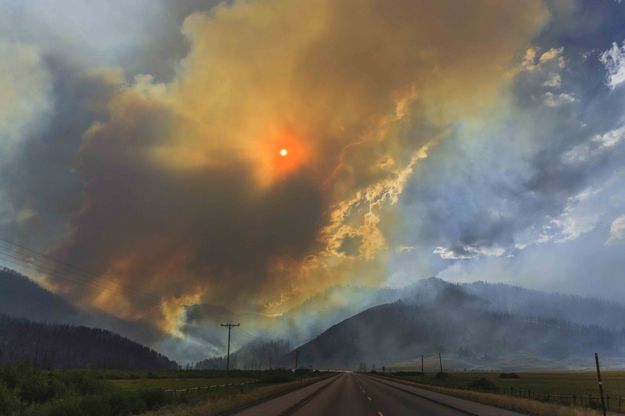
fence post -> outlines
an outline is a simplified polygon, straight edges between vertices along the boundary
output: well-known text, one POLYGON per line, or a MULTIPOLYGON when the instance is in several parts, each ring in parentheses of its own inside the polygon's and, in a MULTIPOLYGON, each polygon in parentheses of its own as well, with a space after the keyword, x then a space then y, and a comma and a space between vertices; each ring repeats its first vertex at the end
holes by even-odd
POLYGON ((599 360, 598 355, 599 354, 595 353, 595 357, 597 376, 598 383, 601 402, 602 406, 603 416, 606 416, 606 408, 604 400, 603 389, 602 381, 601 377, 599 360))

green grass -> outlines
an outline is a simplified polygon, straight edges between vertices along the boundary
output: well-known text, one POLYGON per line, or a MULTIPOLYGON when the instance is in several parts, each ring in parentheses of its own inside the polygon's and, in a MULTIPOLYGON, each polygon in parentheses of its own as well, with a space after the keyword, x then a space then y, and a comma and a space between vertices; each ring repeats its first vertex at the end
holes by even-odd
MULTIPOLYGON (((434 374, 426 374, 424 380, 419 376, 415 375, 399 377, 415 381, 435 385, 457 388, 464 388, 471 382, 480 378, 485 378, 494 383, 497 388, 531 390, 539 395, 556 394, 568 395, 573 394, 598 396, 598 386, 595 372, 518 372, 520 379, 503 379, 499 377, 500 372, 456 372, 449 373, 449 377, 442 379, 437 379, 434 374)), ((614 397, 621 396, 625 398, 625 371, 611 371, 602 373, 605 394, 614 397)))
MULTIPOLYGON (((596 373, 585 371, 563 371, 561 372, 516 372, 521 378, 501 378, 499 372, 458 372, 446 373, 446 377, 438 378, 434 373, 426 373, 424 377, 415 373, 403 373, 399 372, 387 375, 407 381, 453 389, 474 390, 470 388, 471 383, 479 379, 485 379, 494 385, 494 390, 482 390, 500 395, 523 397, 530 395, 532 399, 569 405, 573 402, 580 406, 589 406, 595 408, 599 405, 599 393, 596 373)), ((625 411, 625 371, 607 371, 602 374, 603 381, 604 395, 608 400, 609 410, 619 410, 619 397, 622 397, 620 410, 625 411)))
POLYGON ((301 376, 305 380, 321 375, 315 373, 295 374, 287 370, 253 371, 231 371, 229 375, 222 371, 183 371, 149 372, 84 370, 51 370, 39 369, 26 366, 0 367, 0 416, 44 416, 51 415, 74 416, 123 416, 157 410, 163 407, 181 405, 190 406, 207 402, 237 403, 239 399, 234 400, 228 399, 234 397, 254 397, 258 389, 265 391, 267 387, 298 384, 301 376), (219 387, 208 389, 193 389, 213 385, 219 387), (240 383, 255 381, 241 386, 240 383), (171 392, 167 389, 184 390, 171 392))
POLYGON ((196 402, 163 407, 157 410, 142 414, 142 416, 212 416, 226 414, 234 409, 252 405, 259 402, 288 393, 321 380, 332 375, 331 373, 317 373, 315 374, 307 375, 301 380, 292 380, 287 382, 276 384, 256 385, 239 389, 234 389, 229 391, 225 391, 221 394, 215 395, 196 402))
POLYGON ((169 378, 159 379, 161 378, 152 379, 148 378, 144 379, 121 379, 108 381, 115 387, 127 391, 134 391, 155 388, 166 390, 171 389, 180 390, 214 385, 233 384, 238 384, 246 382, 252 382, 256 379, 249 377, 220 377, 218 378, 169 378))

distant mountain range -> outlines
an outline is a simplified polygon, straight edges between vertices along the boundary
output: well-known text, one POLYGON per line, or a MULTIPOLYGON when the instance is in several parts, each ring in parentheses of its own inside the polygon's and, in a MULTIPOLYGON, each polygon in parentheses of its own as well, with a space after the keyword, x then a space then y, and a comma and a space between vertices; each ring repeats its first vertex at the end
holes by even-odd
POLYGON ((400 300, 413 304, 428 303, 437 298, 441 292, 452 286, 462 289, 465 294, 477 296, 480 300, 480 306, 487 310, 530 317, 563 320, 584 325, 595 325, 608 329, 617 330, 625 328, 625 305, 603 300, 578 296, 532 290, 505 284, 480 282, 453 284, 438 278, 431 277, 402 288, 378 288, 339 286, 334 287, 313 297, 284 315, 284 319, 296 321, 301 318, 317 315, 314 325, 317 335, 324 329, 371 307, 400 300))
MULTIPOLYGON (((318 367, 335 367, 358 368, 361 362, 381 365, 413 362, 423 354, 427 356, 441 351, 458 368, 518 368, 523 365, 552 368, 575 367, 579 356, 586 356, 596 351, 608 356, 625 356, 625 305, 577 296, 543 292, 502 284, 478 283, 452 284, 437 278, 428 278, 403 288, 378 288, 337 286, 317 295, 277 318, 236 314, 220 306, 196 305, 188 308, 183 332, 194 337, 194 346, 201 339, 212 357, 199 363, 201 368, 219 368, 224 366, 223 358, 217 356, 224 346, 224 334, 218 323, 224 320, 241 320, 246 331, 235 331, 235 338, 243 347, 232 355, 233 366, 239 368, 292 367, 293 353, 288 353, 290 345, 302 345, 301 363, 318 367)), ((46 290, 20 274, 7 269, 0 269, 0 314, 46 323, 105 328, 146 345, 162 346, 162 339, 169 339, 168 349, 175 352, 179 343, 149 324, 126 321, 98 311, 84 311, 46 290)), ((186 351, 182 348, 177 356, 185 357, 186 351)))
MULTIPOLYGON (((367 309, 331 327, 312 340, 299 347, 302 365, 332 368, 358 368, 362 363, 379 365, 415 361, 422 354, 429 356, 442 352, 466 368, 505 368, 519 356, 524 356, 524 366, 531 368, 533 359, 543 367, 545 362, 557 363, 551 367, 578 365, 583 368, 594 351, 609 356, 616 356, 625 353, 625 331, 615 329, 618 325, 618 318, 623 316, 623 306, 589 299, 531 291, 504 285, 492 285, 481 283, 466 285, 455 285, 433 278, 424 280, 402 292, 399 300, 367 309), (573 307, 588 311, 599 305, 600 316, 586 316, 582 313, 573 313, 573 307), (601 321, 601 313, 612 317, 603 327, 590 324, 601 321), (570 322, 559 318, 566 317, 569 312, 579 322, 570 322)), ((289 355, 284 357, 285 362, 289 361, 289 355)))
POLYGON ((460 285, 467 293, 478 296, 486 301, 485 307, 490 310, 526 316, 542 317, 568 321, 584 325, 595 325, 609 329, 618 330, 625 328, 625 306, 614 302, 590 298, 585 298, 580 296, 541 292, 503 284, 496 284, 481 282, 475 282, 460 285))

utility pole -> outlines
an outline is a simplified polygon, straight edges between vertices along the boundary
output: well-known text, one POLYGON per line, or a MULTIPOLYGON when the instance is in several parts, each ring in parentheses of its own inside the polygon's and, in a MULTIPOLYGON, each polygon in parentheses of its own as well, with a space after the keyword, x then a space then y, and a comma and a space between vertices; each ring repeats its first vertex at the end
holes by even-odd
POLYGON ((439 355, 439 359, 440 371, 442 377, 443 371, 442 360, 440 350, 438 354, 439 355))
POLYGON ((240 323, 222 323, 221 326, 223 327, 227 327, 228 329, 228 336, 227 357, 227 365, 226 369, 228 373, 229 371, 229 364, 230 348, 231 332, 231 328, 240 326, 240 323))
POLYGON ((295 350, 295 371, 297 371, 298 367, 299 353, 300 355, 301 349, 300 350, 299 348, 295 350))
POLYGON ((599 354, 595 353, 595 357, 597 376, 601 402, 602 406, 603 416, 606 416, 606 408, 605 404, 603 388, 600 370, 600 368, 598 355, 599 354))
POLYGON ((424 357, 425 356, 421 355, 421 375, 423 379, 424 377, 424 357))
MULTIPOLYGON (((295 351, 295 373, 297 376, 298 365, 299 355, 301 351, 301 349, 297 348, 295 351)), ((299 374, 299 381, 301 385, 302 383, 302 378, 303 376, 301 372, 299 374)))

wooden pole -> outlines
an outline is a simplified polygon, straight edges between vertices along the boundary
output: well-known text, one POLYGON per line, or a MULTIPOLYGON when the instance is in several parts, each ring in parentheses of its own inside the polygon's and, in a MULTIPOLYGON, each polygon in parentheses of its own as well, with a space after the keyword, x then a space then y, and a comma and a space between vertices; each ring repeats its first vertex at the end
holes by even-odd
POLYGON ((605 403, 604 396, 602 381, 601 377, 599 360, 598 355, 596 352, 595 354, 596 370, 600 396, 602 406, 603 416, 606 416, 606 407, 605 403))
POLYGON ((442 376, 443 370, 442 361, 441 354, 439 351, 439 358, 440 372, 442 376))

